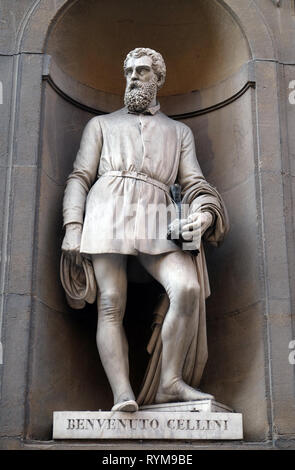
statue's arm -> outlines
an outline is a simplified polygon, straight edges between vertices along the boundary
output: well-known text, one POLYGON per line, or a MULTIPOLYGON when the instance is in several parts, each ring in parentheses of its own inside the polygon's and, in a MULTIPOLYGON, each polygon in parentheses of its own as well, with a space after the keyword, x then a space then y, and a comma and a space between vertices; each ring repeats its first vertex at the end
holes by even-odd
POLYGON ((228 221, 226 209, 218 191, 206 181, 199 165, 196 154, 194 137, 190 127, 184 126, 182 135, 181 150, 178 175, 178 180, 182 190, 182 202, 189 205, 189 215, 182 225, 182 234, 185 239, 190 240, 193 231, 201 231, 201 235, 205 235, 206 239, 214 243, 221 241, 228 229, 228 221))
POLYGON ((93 118, 88 123, 84 129, 78 153, 73 166, 73 170, 67 180, 63 203, 63 224, 66 231, 62 246, 62 250, 69 253, 79 253, 84 214, 86 198, 89 190, 96 178, 99 164, 103 139, 101 129, 98 118, 93 118))

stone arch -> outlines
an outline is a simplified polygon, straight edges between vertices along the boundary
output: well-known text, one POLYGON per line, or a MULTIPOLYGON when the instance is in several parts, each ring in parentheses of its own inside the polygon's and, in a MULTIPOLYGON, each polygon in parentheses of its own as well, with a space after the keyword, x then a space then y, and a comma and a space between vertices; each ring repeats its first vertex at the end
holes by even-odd
MULTIPOLYGON (((56 19, 65 13, 67 9, 74 5, 78 0, 36 0, 25 16, 18 34, 18 39, 16 45, 17 52, 27 51, 34 52, 43 52, 51 26, 56 19)), ((226 8, 237 22, 246 38, 253 58, 262 58, 275 59, 276 55, 272 39, 267 27, 260 14, 257 10, 257 6, 251 0, 245 0, 241 3, 234 0, 218 0, 220 4, 226 8), (249 8, 250 4, 252 8, 249 8)))
MULTIPOLYGON (((26 14, 19 31, 16 50, 20 52, 29 51, 35 53, 44 53, 48 48, 48 44, 52 31, 74 6, 79 4, 79 0, 37 0, 26 14)), ((232 0, 216 0, 216 3, 228 12, 233 21, 239 28, 249 50, 249 62, 258 59, 275 60, 276 53, 271 35, 259 9, 255 4, 249 0, 242 2, 236 2, 232 0)), ((50 73, 57 85, 67 95, 83 105, 95 111, 111 111, 118 108, 120 101, 109 93, 107 101, 102 93, 99 97, 98 88, 90 84, 90 88, 97 88, 95 93, 88 87, 84 87, 77 78, 74 84, 71 76, 62 72, 54 63, 51 67, 50 73), (74 96, 68 91, 75 89, 74 96)), ((244 86, 252 80, 251 76, 244 76, 242 85, 241 80, 237 80, 235 84, 230 84, 228 88, 232 90, 231 96, 225 92, 220 94, 213 91, 211 98, 205 95, 203 100, 205 104, 203 107, 210 108, 216 104, 221 104, 230 100, 232 96, 239 95, 244 86)), ((192 102, 192 95, 186 96, 176 89, 173 94, 181 95, 177 101, 182 103, 182 107, 177 106, 170 106, 170 100, 163 100, 162 109, 170 115, 177 115, 202 109, 198 104, 198 96, 196 96, 196 102, 192 110, 191 105, 187 105, 187 101, 192 102)), ((173 99, 174 105, 177 99, 173 99)))

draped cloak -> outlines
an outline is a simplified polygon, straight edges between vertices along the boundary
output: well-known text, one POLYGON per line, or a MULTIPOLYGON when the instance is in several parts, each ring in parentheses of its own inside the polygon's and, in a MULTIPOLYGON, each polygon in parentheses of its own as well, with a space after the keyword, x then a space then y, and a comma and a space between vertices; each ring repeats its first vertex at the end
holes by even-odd
MULTIPOLYGON (((176 251, 180 249, 172 240, 167 240, 167 219, 156 215, 156 207, 165 207, 175 211, 175 206, 169 193, 169 187, 177 181, 182 187, 182 205, 189 208, 187 215, 199 211, 209 211, 213 216, 213 222, 202 238, 216 246, 221 242, 229 227, 226 209, 218 191, 205 180, 197 161, 193 134, 189 127, 168 117, 160 112, 158 105, 143 113, 131 113, 125 108, 113 113, 91 119, 84 130, 79 150, 66 186, 63 206, 64 226, 70 223, 81 223, 83 227, 80 252, 84 255, 82 267, 78 267, 63 253, 61 260, 61 278, 69 304, 74 308, 83 308, 85 301, 92 303, 95 299, 97 288, 91 262, 91 254, 106 253, 118 253, 130 255, 145 253, 152 255, 176 251)), ((207 345, 205 300, 210 294, 210 289, 204 251, 201 243, 200 254, 192 258, 196 268, 196 279, 200 286, 200 300, 198 309, 195 313, 195 333, 185 360, 182 378, 193 387, 198 387, 207 359, 207 345)), ((168 296, 164 293, 155 312, 154 330, 147 349, 151 356, 140 393, 137 400, 140 405, 153 403, 159 382, 161 362, 161 326, 169 306, 168 296)))

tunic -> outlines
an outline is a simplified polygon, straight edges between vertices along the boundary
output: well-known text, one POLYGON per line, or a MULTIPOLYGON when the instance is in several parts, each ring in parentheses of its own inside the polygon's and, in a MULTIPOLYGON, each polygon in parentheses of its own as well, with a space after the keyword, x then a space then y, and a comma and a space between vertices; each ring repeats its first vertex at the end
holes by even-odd
MULTIPOLYGON (((229 227, 227 213, 223 201, 216 189, 205 180, 197 161, 193 134, 189 127, 162 114, 157 106, 142 114, 131 113, 125 108, 108 115, 95 117, 89 121, 83 133, 80 147, 72 172, 68 179, 63 204, 64 225, 74 222, 83 224, 81 250, 82 254, 117 253, 136 255, 140 252, 152 254, 164 253, 180 249, 173 241, 167 240, 167 218, 164 210, 158 213, 157 208, 171 209, 171 219, 177 215, 169 193, 169 186, 177 181, 182 187, 182 203, 188 206, 188 213, 201 210, 211 212, 213 216, 212 226, 206 231, 202 238, 216 245, 221 242, 229 227), (149 223, 145 224, 147 218, 149 223)), ((207 359, 206 315, 205 300, 210 293, 210 289, 204 252, 201 243, 199 256, 192 258, 196 268, 196 279, 200 286, 200 297, 198 306, 193 313, 195 320, 195 331, 183 368, 183 380, 194 387, 198 387, 207 359)), ((148 347, 151 356, 141 392, 137 399, 139 404, 153 403, 159 385, 161 364, 161 326, 170 303, 166 293, 155 313, 155 329, 148 347)), ((96 285, 92 292, 86 287, 95 284, 93 272, 87 271, 91 266, 85 266, 86 272, 81 285, 80 272, 74 273, 74 283, 69 281, 69 268, 67 259, 67 265, 62 265, 61 274, 75 308, 79 308, 96 295, 96 285), (94 281, 87 284, 88 277, 94 281)))
POLYGON ((214 212, 210 206, 211 202, 221 208, 219 196, 214 193, 210 200, 202 201, 205 187, 208 194, 213 190, 205 180, 197 161, 193 134, 189 127, 182 123, 172 120, 159 111, 159 104, 144 114, 130 113, 126 107, 107 115, 92 118, 84 130, 79 151, 75 160, 73 170, 68 179, 63 205, 64 225, 74 222, 83 224, 81 250, 82 254, 118 253, 135 255, 139 252, 151 254, 157 254, 174 251, 179 249, 173 241, 167 239, 167 225, 178 216, 169 192, 169 186, 177 181, 182 187, 183 201, 188 204, 199 195, 202 208, 214 212), (197 192, 194 196, 194 188, 197 192))

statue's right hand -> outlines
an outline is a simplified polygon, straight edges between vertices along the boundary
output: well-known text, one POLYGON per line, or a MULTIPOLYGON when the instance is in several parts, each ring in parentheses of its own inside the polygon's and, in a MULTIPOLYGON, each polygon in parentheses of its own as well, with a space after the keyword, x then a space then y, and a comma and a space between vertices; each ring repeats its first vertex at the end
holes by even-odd
POLYGON ((75 256, 79 256, 80 258, 80 250, 82 231, 82 225, 79 223, 70 223, 66 225, 66 232, 63 240, 62 247, 61 247, 63 252, 69 255, 75 256))

